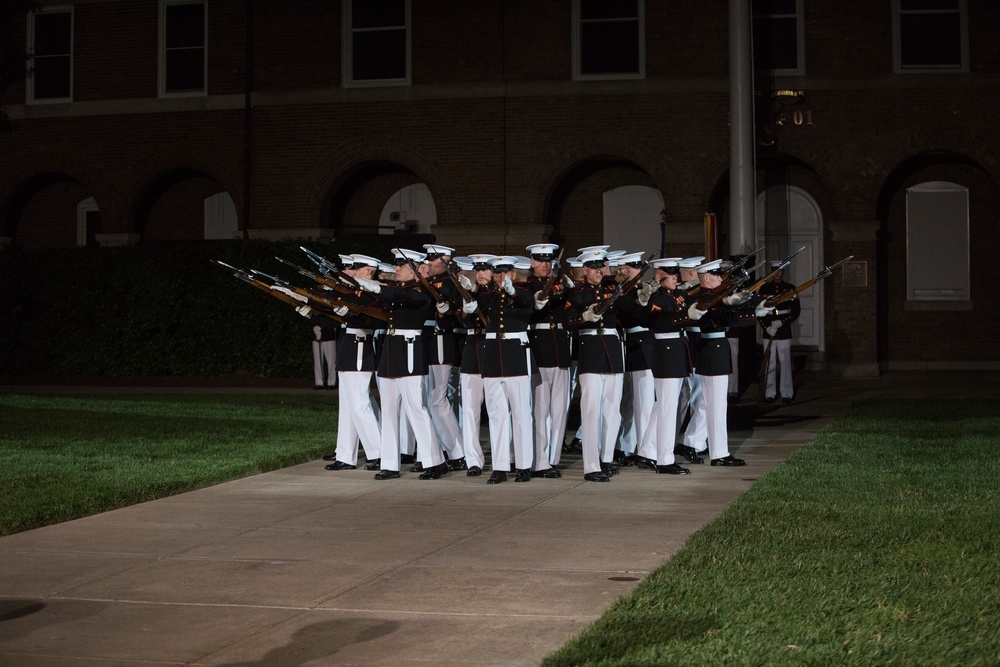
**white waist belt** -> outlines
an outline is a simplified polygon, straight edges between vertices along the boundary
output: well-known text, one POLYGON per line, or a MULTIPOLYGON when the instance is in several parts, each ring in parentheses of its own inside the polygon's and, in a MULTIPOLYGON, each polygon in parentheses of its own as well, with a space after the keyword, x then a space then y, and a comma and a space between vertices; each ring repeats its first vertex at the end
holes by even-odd
POLYGON ((416 329, 391 329, 388 331, 388 335, 404 336, 410 338, 418 336, 422 334, 422 330, 416 329))
POLYGON ((530 325, 530 329, 563 329, 563 325, 560 323, 539 323, 530 325))
POLYGON ((580 335, 612 335, 618 337, 619 335, 617 329, 603 328, 601 329, 591 329, 579 330, 578 333, 580 335))
POLYGON ((785 309, 787 310, 775 310, 774 313, 776 315, 790 314, 792 310, 788 309, 785 309))
POLYGON ((422 330, 410 329, 395 329, 389 331, 389 335, 403 336, 407 345, 407 358, 408 372, 413 373, 414 352, 413 351, 416 338, 422 334, 422 330))
POLYGON ((664 332, 662 333, 654 333, 654 338, 658 340, 667 339, 674 339, 682 337, 680 332, 664 332))
POLYGON ((523 331, 521 332, 505 332, 507 333, 487 332, 484 337, 488 340, 497 339, 518 339, 527 342, 528 340, 528 333, 523 331))
POLYGON ((633 327, 626 329, 625 334, 634 334, 644 332, 649 332, 649 328, 638 326, 637 327, 633 327))
POLYGON ((435 320, 428 320, 423 323, 424 328, 425 327, 436 327, 437 324, 435 320))
POLYGON ((345 328, 345 333, 350 334, 362 339, 373 334, 373 330, 368 329, 350 328, 345 328))
POLYGON ((726 332, 722 332, 712 332, 702 333, 700 337, 709 339, 716 338, 726 338, 726 332))

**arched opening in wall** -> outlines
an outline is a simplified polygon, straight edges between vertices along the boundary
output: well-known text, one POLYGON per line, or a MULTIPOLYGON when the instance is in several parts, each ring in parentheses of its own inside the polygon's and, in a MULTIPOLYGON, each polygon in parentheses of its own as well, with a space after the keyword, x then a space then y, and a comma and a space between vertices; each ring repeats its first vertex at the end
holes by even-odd
MULTIPOLYGON (((142 236, 142 242, 185 241, 204 240, 211 227, 214 234, 230 227, 237 221, 225 217, 223 199, 211 199, 223 193, 229 197, 222 184, 211 176, 199 170, 186 168, 176 168, 163 173, 148 186, 140 198, 135 211, 134 230, 142 236), (222 213, 221 219, 208 220, 210 214, 222 213), (210 205, 206 199, 216 203, 210 205)), ((235 217, 235 207, 230 216, 235 217)))
POLYGON ((881 370, 1000 368, 1000 354, 982 323, 1000 318, 1000 303, 990 295, 995 291, 995 250, 1000 244, 1000 186, 982 166, 967 156, 949 151, 929 151, 902 161, 888 176, 879 193, 875 212, 880 222, 877 245, 877 285, 878 359, 881 370))
POLYGON ((95 236, 101 232, 100 215, 99 208, 96 201, 92 196, 78 203, 77 208, 77 245, 81 247, 96 244, 95 236))
POLYGON ((92 196, 85 187, 76 179, 61 173, 46 173, 35 176, 24 183, 12 197, 4 215, 2 236, 10 238, 13 245, 26 250, 61 248, 71 248, 78 245, 78 203, 92 196))
POLYGON ((433 240, 433 229, 437 222, 437 210, 431 191, 420 177, 410 169, 397 163, 386 161, 378 161, 360 165, 344 175, 332 185, 324 201, 321 223, 323 227, 334 229, 338 239, 379 244, 386 248, 402 245, 416 247, 433 240))
POLYGON ((648 173, 632 161, 610 156, 596 156, 579 162, 564 172, 552 188, 547 204, 546 221, 554 230, 553 241, 567 248, 569 253, 576 248, 598 244, 609 244, 617 248, 647 252, 660 248, 660 212, 663 208, 663 197, 654 180, 648 173))

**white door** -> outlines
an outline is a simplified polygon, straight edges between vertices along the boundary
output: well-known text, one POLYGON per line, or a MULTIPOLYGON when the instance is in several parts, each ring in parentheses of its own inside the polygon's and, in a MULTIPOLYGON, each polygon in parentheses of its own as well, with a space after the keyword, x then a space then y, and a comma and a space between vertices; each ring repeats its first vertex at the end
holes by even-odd
POLYGON ((386 201, 380 214, 378 226, 379 234, 386 235, 391 235, 398 231, 408 231, 412 233, 430 234, 437 221, 435 202, 428 187, 423 183, 417 183, 400 188, 386 201))
POLYGON ((603 243, 611 245, 611 249, 620 249, 632 252, 642 252, 644 256, 660 250, 660 229, 661 212, 664 208, 663 196, 659 190, 644 186, 633 185, 621 187, 605 192, 603 198, 603 243))
POLYGON ((240 237, 236 207, 229 193, 224 191, 204 199, 204 240, 231 239, 240 237))
MULTIPOLYGON (((757 247, 766 245, 767 260, 781 260, 804 245, 806 249, 796 255, 784 275, 784 280, 795 285, 799 285, 813 278, 823 267, 822 214, 814 199, 804 190, 794 187, 775 187, 758 196, 756 206, 757 247), (771 225, 784 231, 765 238, 765 221, 766 200, 768 196, 787 197, 788 224, 771 225)), ((821 351, 825 350, 823 319, 824 281, 800 293, 801 315, 792 327, 793 345, 808 346, 821 351)))

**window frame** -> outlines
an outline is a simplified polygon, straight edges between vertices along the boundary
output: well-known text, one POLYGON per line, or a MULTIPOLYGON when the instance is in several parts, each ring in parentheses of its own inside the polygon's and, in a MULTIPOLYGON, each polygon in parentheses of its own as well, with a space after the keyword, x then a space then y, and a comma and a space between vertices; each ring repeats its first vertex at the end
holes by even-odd
POLYGON ((196 97, 208 95, 209 26, 208 24, 209 4, 208 0, 160 0, 159 7, 158 48, 158 97, 163 98, 196 97), (167 83, 166 11, 168 7, 182 5, 203 5, 203 42, 202 46, 203 54, 202 62, 203 72, 203 86, 201 90, 170 91, 166 89, 167 83))
POLYGON ((614 73, 586 74, 581 72, 582 62, 582 36, 581 25, 583 21, 581 17, 581 0, 573 0, 572 7, 571 29, 572 33, 572 81, 626 80, 638 80, 646 78, 645 14, 645 0, 637 0, 637 26, 638 72, 632 73, 614 73))
MULTIPOLYGON (((971 257, 970 190, 966 187, 950 181, 925 181, 905 189, 906 219, 906 263, 907 269, 906 302, 967 302, 971 300, 971 257), (928 252, 938 258, 938 253, 947 249, 942 246, 940 230, 928 230, 911 222, 911 207, 919 202, 911 202, 911 195, 925 196, 934 193, 959 194, 964 196, 964 220, 959 222, 965 226, 963 230, 949 230, 949 237, 955 240, 957 231, 964 231, 964 249, 955 244, 959 251, 948 265, 955 269, 955 284, 963 283, 960 288, 933 288, 917 277, 923 277, 931 263, 925 260, 928 252), (928 243, 934 246, 929 248, 928 243)), ((944 269, 940 266, 934 266, 935 275, 942 276, 944 269)), ((957 217, 949 218, 948 222, 959 221, 957 217)))
MULTIPOLYGON (((353 0, 342 0, 342 22, 343 26, 342 43, 342 70, 341 85, 345 88, 385 87, 396 86, 407 86, 412 84, 412 29, 411 0, 403 0, 405 13, 403 29, 405 33, 405 76, 401 78, 383 79, 354 79, 353 37, 354 33, 352 11, 353 0)), ((384 30, 390 28, 386 26, 380 29, 384 30)))
POLYGON ((902 62, 902 40, 900 20, 902 14, 931 13, 944 13, 939 10, 902 10, 900 0, 892 0, 893 72, 897 74, 909 74, 932 73, 944 74, 951 73, 967 73, 969 69, 968 9, 966 0, 958 0, 958 10, 960 21, 960 55, 961 63, 957 66, 946 65, 934 66, 919 66, 907 67, 902 62))
MULTIPOLYGON (((769 72, 775 76, 801 76, 806 74, 805 32, 804 9, 804 0, 795 0, 796 49, 796 68, 786 68, 762 70, 769 72)), ((782 18, 790 16, 786 14, 770 15, 760 15, 751 13, 751 27, 756 17, 769 18, 774 18, 778 17, 782 18)))
POLYGON ((75 13, 73 5, 41 6, 36 12, 29 11, 27 17, 28 21, 27 32, 27 51, 31 59, 31 67, 27 76, 26 95, 26 103, 31 104, 49 104, 73 102, 74 80, 75 13), (35 71, 34 62, 36 58, 34 52, 36 37, 36 30, 35 19, 38 14, 55 14, 57 13, 68 13, 70 17, 70 44, 68 56, 69 60, 69 93, 67 97, 51 98, 35 98, 35 71))

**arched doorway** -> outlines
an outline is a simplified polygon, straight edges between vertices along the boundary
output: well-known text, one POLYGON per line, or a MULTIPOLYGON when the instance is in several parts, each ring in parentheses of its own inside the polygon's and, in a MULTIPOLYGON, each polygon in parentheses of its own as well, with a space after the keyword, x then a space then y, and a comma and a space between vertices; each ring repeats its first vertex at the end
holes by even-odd
MULTIPOLYGON (((808 281, 824 266, 822 213, 816 201, 807 191, 795 186, 774 186, 759 194, 756 201, 756 247, 764 246, 767 260, 783 259, 801 247, 806 248, 793 259, 784 276, 785 281, 797 285, 808 281)), ((793 345, 811 348, 822 353, 825 349, 824 324, 824 292, 820 284, 801 293, 799 298, 802 308, 800 318, 792 325, 793 345)))

